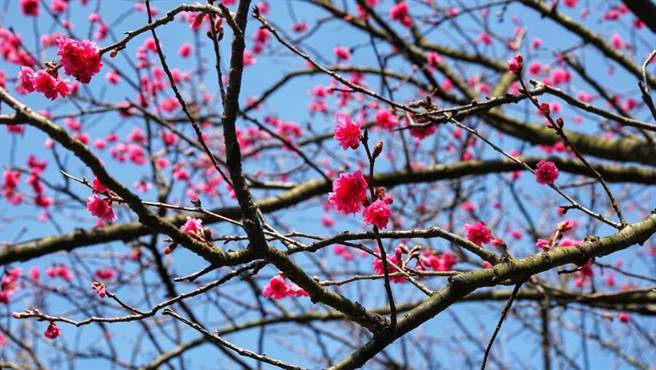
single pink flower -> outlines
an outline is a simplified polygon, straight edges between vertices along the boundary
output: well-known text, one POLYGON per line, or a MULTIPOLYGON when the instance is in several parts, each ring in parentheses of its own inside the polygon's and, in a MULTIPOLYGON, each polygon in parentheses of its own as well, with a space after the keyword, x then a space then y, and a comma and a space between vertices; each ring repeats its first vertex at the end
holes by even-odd
POLYGON ((321 221, 323 225, 327 227, 331 227, 335 226, 336 222, 333 219, 326 215, 325 215, 321 217, 321 221))
POLYGON ((420 140, 422 140, 436 132, 437 128, 437 126, 433 124, 428 124, 418 127, 413 127, 409 129, 410 135, 420 140))
POLYGON ((45 337, 49 339, 55 339, 61 335, 61 329, 57 327, 56 323, 51 321, 48 327, 44 333, 45 337))
POLYGON ((493 240, 493 236, 491 232, 485 223, 479 221, 475 223, 471 224, 465 224, 465 230, 466 236, 468 240, 480 246, 484 244, 489 243, 493 240))
POLYGON ((296 297, 310 296, 309 295, 304 289, 293 283, 290 283, 288 287, 288 291, 289 295, 296 297))
POLYGON ((93 181, 92 182, 92 189, 94 193, 99 193, 101 194, 107 192, 107 187, 103 184, 100 181, 97 177, 94 177, 93 181))
POLYGON ((557 229, 563 233, 566 233, 571 231, 575 229, 578 225, 578 223, 574 220, 568 219, 561 222, 557 225, 557 229))
POLYGON ((346 173, 340 174, 338 178, 333 182, 333 191, 329 195, 329 201, 335 206, 337 211, 343 214, 355 213, 359 211, 367 197, 367 181, 359 170, 353 173, 346 173))
POLYGON ((66 11, 68 7, 68 2, 65 0, 52 0, 50 8, 53 13, 56 14, 60 14, 66 11))
POLYGON ((33 283, 39 283, 40 281, 40 271, 39 267, 35 266, 34 266, 30 268, 30 277, 33 283))
POLYGON ((510 58, 507 62, 507 66, 509 71, 517 75, 519 75, 521 72, 523 68, 523 58, 521 54, 516 54, 516 55, 510 58))
POLYGON ((290 293, 286 282, 284 276, 278 274, 270 279, 269 283, 263 288, 262 295, 268 298, 279 299, 287 297, 290 293))
POLYGON ((101 198, 96 194, 92 194, 87 201, 87 209, 91 214, 105 220, 109 221, 113 221, 117 218, 112 208, 111 203, 109 200, 101 198))
POLYGON ((296 22, 292 27, 293 31, 297 33, 301 33, 306 31, 308 28, 308 24, 305 22, 296 22))
POLYGON ((553 162, 549 161, 539 161, 536 167, 535 173, 536 181, 540 184, 553 184, 559 176, 559 170, 553 162))
POLYGON ((375 120, 377 124, 384 129, 388 130, 392 130, 398 126, 398 119, 390 110, 386 109, 381 109, 376 112, 375 120))
POLYGON ((180 227, 181 231, 187 234, 201 236, 203 233, 203 227, 202 220, 197 218, 187 217, 186 220, 185 224, 180 227))
POLYGON ((550 248, 550 241, 548 240, 542 239, 538 239, 536 242, 536 247, 543 250, 549 250, 550 248))
POLYGON ((580 242, 582 241, 573 239, 566 237, 562 239, 559 244, 560 247, 577 247, 582 243, 580 242))
POLYGON ((457 258, 453 256, 450 252, 446 251, 441 255, 439 267, 440 268, 436 271, 449 271, 453 270, 453 266, 457 264, 459 262, 457 258))
POLYGON ((337 119, 338 123, 335 127, 334 132, 334 138, 339 142, 343 149, 357 149, 360 144, 361 130, 360 124, 352 120, 349 116, 342 114, 337 114, 337 119))
POLYGON ((438 53, 434 52, 431 52, 427 54, 427 62, 432 66, 436 66, 440 65, 443 61, 443 58, 438 53))
POLYGON ((120 75, 115 71, 109 71, 105 76, 105 77, 110 84, 115 85, 120 81, 120 75))
POLYGON ((624 312, 623 312, 618 315, 620 316, 618 316, 621 323, 628 324, 630 320, 630 317, 628 313, 624 312))
POLYGON ((88 40, 78 41, 65 37, 58 38, 58 55, 61 56, 61 64, 63 65, 65 73, 74 77, 79 81, 83 83, 89 83, 93 75, 99 72, 102 66, 101 58, 98 46, 93 42, 88 40))
POLYGON ((486 45, 491 45, 492 43, 492 39, 489 33, 485 32, 483 32, 478 36, 479 41, 486 45))
POLYGON ((39 0, 21 0, 20 3, 21 9, 24 15, 29 16, 33 16, 35 17, 39 15, 39 0))
POLYGON ((529 64, 528 70, 531 75, 535 76, 539 74, 541 72, 542 68, 542 64, 539 62, 531 62, 533 63, 529 64))
POLYGON ((345 61, 349 59, 350 59, 351 54, 348 48, 340 46, 336 46, 338 47, 335 47, 334 52, 338 60, 342 60, 345 61))
POLYGON ((374 225, 381 229, 386 228, 387 225, 391 216, 391 210, 387 202, 379 199, 375 201, 365 208, 363 212, 363 219, 366 224, 374 225))
POLYGON ((243 62, 244 66, 248 66, 253 65, 256 63, 256 59, 254 55, 251 51, 247 50, 245 50, 243 54, 243 62))
POLYGON ((191 54, 192 48, 190 43, 186 42, 179 47, 178 53, 182 58, 186 58, 190 56, 191 54))

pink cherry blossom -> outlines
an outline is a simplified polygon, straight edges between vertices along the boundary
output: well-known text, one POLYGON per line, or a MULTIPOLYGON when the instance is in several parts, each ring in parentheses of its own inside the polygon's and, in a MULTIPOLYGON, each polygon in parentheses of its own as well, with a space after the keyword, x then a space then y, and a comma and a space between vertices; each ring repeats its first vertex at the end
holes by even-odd
POLYGON ((337 119, 338 123, 335 127, 334 132, 334 137, 340 144, 344 149, 349 149, 347 148, 356 149, 359 147, 361 134, 362 134, 360 124, 352 120, 349 116, 342 114, 337 114, 337 119))
POLYGON ((480 246, 484 244, 490 243, 493 239, 492 233, 489 229, 485 223, 479 221, 475 223, 471 224, 465 224, 465 230, 466 236, 468 240, 480 246))
POLYGON ((93 75, 99 72, 102 66, 99 47, 93 42, 88 40, 78 41, 65 37, 61 37, 58 41, 59 48, 57 53, 61 58, 61 62, 64 68, 65 73, 74 77, 79 81, 83 83, 89 83, 93 75))
POLYGON ((370 225, 374 225, 382 229, 386 228, 389 220, 391 216, 391 210, 387 202, 379 199, 375 201, 365 208, 363 212, 363 218, 365 223, 370 225))
POLYGON ((338 178, 333 183, 333 191, 329 195, 329 200, 335 207, 338 212, 344 214, 355 213, 359 211, 367 197, 367 181, 359 170, 353 173, 346 173, 340 174, 338 178))
POLYGON ((100 218, 107 221, 112 221, 116 220, 116 216, 112 208, 111 203, 109 200, 101 198, 96 194, 92 194, 87 201, 87 209, 91 214, 100 218))
POLYGON ((197 218, 187 217, 186 220, 185 224, 183 224, 180 228, 181 231, 187 234, 201 236, 203 232, 203 227, 202 220, 197 218))
POLYGON ((535 173, 536 181, 540 184, 544 184, 548 185, 552 184, 556 181, 559 176, 559 170, 553 162, 549 161, 539 161, 536 167, 535 173))

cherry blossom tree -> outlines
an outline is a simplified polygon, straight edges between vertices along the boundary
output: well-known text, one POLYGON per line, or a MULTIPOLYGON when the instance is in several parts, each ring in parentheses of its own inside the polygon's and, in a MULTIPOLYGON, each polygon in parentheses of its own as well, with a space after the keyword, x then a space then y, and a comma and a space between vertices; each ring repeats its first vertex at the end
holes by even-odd
POLYGON ((118 369, 313 368, 439 369, 444 368, 552 369, 655 368, 653 317, 656 313, 656 202, 656 107, 652 97, 656 84, 656 4, 648 0, 579 1, 575 0, 216 0, 185 4, 164 1, 6 0, 0 19, 1 243, 0 367, 13 369, 106 368, 118 369))

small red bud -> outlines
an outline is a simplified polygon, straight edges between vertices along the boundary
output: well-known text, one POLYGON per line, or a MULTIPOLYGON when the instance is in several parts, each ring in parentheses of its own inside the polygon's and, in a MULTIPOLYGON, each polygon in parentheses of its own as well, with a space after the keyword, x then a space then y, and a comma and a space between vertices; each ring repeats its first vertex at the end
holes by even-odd
POLYGON ((540 111, 545 115, 549 115, 550 113, 550 107, 548 103, 541 103, 539 106, 540 111))
POLYGON ((212 239, 212 233, 210 229, 208 228, 204 228, 203 231, 203 236, 206 241, 211 241, 212 239))

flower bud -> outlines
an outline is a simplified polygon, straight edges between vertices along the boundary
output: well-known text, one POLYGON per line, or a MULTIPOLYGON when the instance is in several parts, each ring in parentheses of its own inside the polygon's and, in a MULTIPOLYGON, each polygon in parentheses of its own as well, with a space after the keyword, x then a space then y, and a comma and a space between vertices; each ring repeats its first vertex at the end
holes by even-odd
POLYGON ((374 159, 378 157, 382 152, 383 148, 383 142, 379 140, 376 144, 373 153, 373 157, 374 159))
POLYGON ((517 75, 519 75, 521 72, 523 68, 523 58, 521 54, 517 54, 511 58, 507 61, 507 64, 508 70, 517 75))

